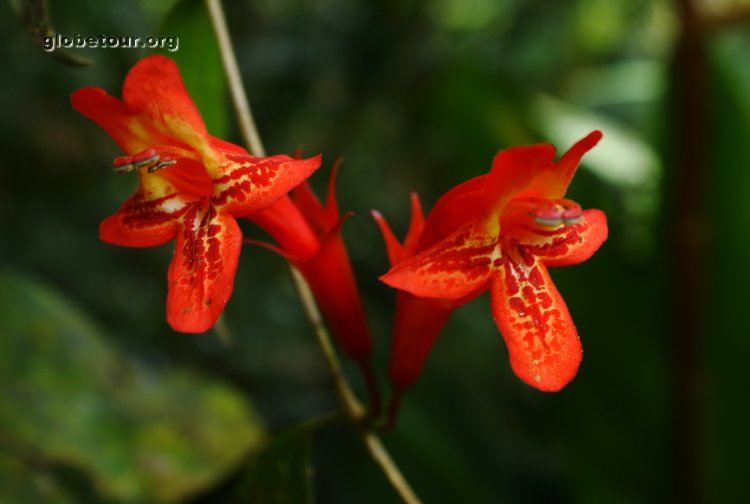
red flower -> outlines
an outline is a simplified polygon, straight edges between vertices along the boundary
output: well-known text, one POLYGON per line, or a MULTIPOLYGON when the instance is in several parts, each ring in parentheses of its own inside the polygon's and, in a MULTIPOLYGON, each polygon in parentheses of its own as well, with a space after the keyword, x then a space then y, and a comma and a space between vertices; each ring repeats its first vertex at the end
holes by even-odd
POLYGON ((416 378, 433 342, 453 309, 489 289, 493 316, 506 342, 513 371, 527 384, 544 391, 560 391, 575 375, 582 357, 581 344, 565 303, 549 277, 546 267, 570 265, 587 260, 600 246, 607 237, 606 217, 600 210, 582 210, 578 204, 563 197, 582 156, 599 141, 602 133, 595 131, 577 143, 555 163, 552 145, 538 145, 508 149, 497 154, 489 174, 477 177, 457 186, 440 198, 423 225, 417 199, 413 199, 412 224, 403 247, 398 243, 381 217, 376 215, 386 242, 393 267, 380 280, 408 294, 399 293, 390 371, 398 399, 416 378))
POLYGON ((167 320, 174 329, 183 332, 202 332, 208 330, 220 315, 232 291, 234 277, 243 240, 235 218, 247 216, 267 208, 310 175, 320 164, 320 157, 297 161, 289 156, 252 157, 242 148, 209 135, 198 111, 187 93, 176 65, 173 61, 162 56, 152 56, 142 60, 131 69, 123 84, 123 101, 118 100, 99 88, 86 88, 76 91, 71 97, 74 108, 106 130, 127 154, 115 159, 115 172, 137 171, 139 178, 139 188, 116 213, 100 224, 100 239, 113 244, 134 247, 157 246, 176 237, 176 245, 168 275, 167 320))
POLYGON ((278 247, 270 247, 291 262, 306 280, 331 331, 346 355, 357 362, 363 374, 373 405, 374 413, 380 409, 380 400, 378 388, 370 362, 373 344, 369 328, 346 248, 340 233, 343 222, 350 214, 339 215, 335 194, 335 180, 338 170, 338 162, 331 172, 325 206, 321 204, 307 183, 302 184, 292 192, 292 198, 283 198, 267 209, 248 218, 269 233, 278 242, 278 247))

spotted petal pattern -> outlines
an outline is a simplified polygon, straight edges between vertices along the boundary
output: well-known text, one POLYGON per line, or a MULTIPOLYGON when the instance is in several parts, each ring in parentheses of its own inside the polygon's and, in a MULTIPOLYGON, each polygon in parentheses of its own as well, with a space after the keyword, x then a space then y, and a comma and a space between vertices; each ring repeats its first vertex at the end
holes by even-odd
POLYGON ((524 249, 525 253, 540 258, 546 266, 554 267, 577 264, 590 258, 599 248, 606 239, 608 234, 606 216, 601 210, 591 209, 583 212, 581 220, 574 225, 561 225, 553 229, 533 224, 529 219, 505 227, 504 235, 512 238, 524 249))
POLYGON ((234 218, 225 214, 217 212, 213 207, 196 203, 190 206, 185 213, 177 237, 175 251, 168 273, 168 291, 167 306, 168 321, 175 330, 183 332, 202 332, 208 330, 214 323, 222 311, 231 294, 242 242, 241 232, 234 218))
POLYGON ((180 195, 176 193, 160 198, 150 200, 144 197, 143 193, 139 192, 129 198, 116 213, 102 221, 100 225, 100 239, 111 244, 134 247, 148 247, 161 245, 175 237, 179 220, 187 209, 187 205, 180 195))
POLYGON ((575 376, 582 357, 582 351, 576 330, 564 301, 556 289, 545 267, 540 261, 518 246, 509 245, 505 250, 506 255, 491 285, 491 303, 493 316, 508 348, 511 367, 518 377, 528 384, 544 391, 558 391, 575 376))
POLYGON ((320 156, 302 160, 294 159, 285 155, 280 155, 263 158, 252 157, 248 155, 228 154, 226 163, 222 167, 222 174, 214 180, 214 193, 212 204, 223 207, 224 211, 233 213, 239 216, 249 215, 268 207, 298 185, 320 166, 320 156))
POLYGON ((456 299, 464 297, 480 289, 488 280, 492 271, 491 267, 493 260, 500 256, 500 251, 497 242, 497 235, 487 228, 484 219, 469 223, 456 231, 452 235, 431 248, 394 266, 390 271, 381 277, 382 281, 391 286, 411 293, 416 296, 446 299, 456 299))

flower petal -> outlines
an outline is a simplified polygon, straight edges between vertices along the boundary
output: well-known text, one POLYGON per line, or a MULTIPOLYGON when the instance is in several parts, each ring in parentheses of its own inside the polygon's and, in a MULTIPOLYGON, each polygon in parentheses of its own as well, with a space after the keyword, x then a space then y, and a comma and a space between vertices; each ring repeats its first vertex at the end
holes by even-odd
POLYGON ((429 249, 398 264, 380 278, 384 283, 417 296, 447 299, 456 299, 480 292, 490 277, 492 261, 500 255, 496 231, 488 230, 484 219, 476 219, 456 231, 450 236, 429 249))
POLYGON ((71 96, 71 101, 73 108, 102 127, 118 144, 125 152, 131 155, 140 152, 153 145, 170 143, 169 138, 157 130, 152 123, 116 98, 111 96, 100 88, 89 87, 75 91, 71 96))
POLYGON ((336 180, 340 168, 341 162, 340 158, 334 162, 329 178, 325 204, 323 205, 313 191, 308 183, 303 183, 298 186, 292 191, 291 196, 295 204, 306 218, 308 222, 315 230, 319 237, 327 234, 335 227, 339 225, 340 219, 336 195, 336 180))
POLYGON ((518 248, 506 256, 491 284, 491 303, 494 319, 507 345, 511 367, 517 376, 529 385, 543 391, 559 391, 575 376, 582 357, 582 349, 576 330, 564 301, 555 287, 544 265, 518 248))
POLYGON ((155 128, 163 134, 180 141, 204 154, 210 150, 207 132, 200 113, 190 97, 185 87, 178 68, 174 61, 161 55, 156 55, 141 59, 128 73, 124 81, 122 94, 124 103, 133 110, 150 118, 155 128))
POLYGON ((237 145, 209 135, 208 139, 212 149, 218 151, 224 151, 224 153, 231 153, 243 155, 249 155, 247 150, 237 145))
POLYGON ((606 239, 608 233, 606 217, 602 211, 595 209, 583 211, 581 221, 571 225, 563 225, 552 229, 534 224, 532 219, 527 217, 525 222, 508 225, 503 224, 503 233, 508 236, 512 236, 517 242, 529 254, 539 258, 548 266, 563 266, 577 264, 590 258, 599 248, 606 239))
POLYGON ((99 230, 100 239, 105 242, 117 245, 135 247, 147 247, 160 245, 174 238, 177 228, 177 223, 180 216, 185 213, 189 205, 180 195, 174 193, 158 198, 147 198, 142 191, 138 191, 126 201, 117 212, 101 222, 99 230))
POLYGON ((425 227, 425 219, 419 196, 415 191, 410 194, 411 210, 411 216, 408 230, 403 243, 404 247, 404 252, 410 256, 415 254, 425 227))
POLYGON ((404 248, 395 235, 387 222, 381 213, 376 210, 371 210, 371 215, 375 220, 381 232, 385 244, 389 262, 392 266, 403 260, 407 256, 404 252, 404 248))
POLYGON ((577 169, 584 154, 596 145, 602 137, 602 132, 595 130, 572 146, 554 165, 551 169, 545 171, 536 178, 530 187, 518 195, 520 197, 537 197, 554 199, 561 198, 565 195, 567 188, 577 169))
POLYGON ((237 154, 227 154, 222 162, 220 169, 221 175, 214 179, 214 193, 211 203, 236 216, 246 216, 267 208, 307 178, 320 166, 321 156, 304 159, 295 159, 285 155, 279 155, 262 158, 237 154))
POLYGON ((209 198, 213 192, 213 184, 204 167, 200 162, 185 157, 169 156, 170 151, 176 151, 172 148, 159 146, 157 149, 164 159, 164 157, 175 159, 175 164, 158 170, 152 174, 144 170, 140 170, 139 174, 141 189, 148 192, 152 195, 170 193, 172 192, 182 194, 187 197, 202 198, 209 198))
POLYGON ((277 241, 279 253, 287 259, 303 260, 311 258, 318 252, 321 246, 319 238, 309 225, 305 217, 289 196, 283 196, 267 208, 248 216, 248 220, 252 221, 263 229, 277 241))
POLYGON ((221 212, 210 206, 195 204, 189 207, 182 220, 182 225, 178 231, 174 255, 168 271, 168 280, 169 290, 167 302, 167 320, 176 331, 196 333, 205 331, 211 328, 221 313, 231 294, 242 243, 242 234, 234 218, 221 212))
POLYGON ((434 299, 414 296, 405 292, 398 292, 397 296, 394 328, 392 345, 389 364, 389 375, 397 394, 402 394, 414 384, 420 374, 428 355, 440 333, 454 310, 461 304, 452 300, 434 299))
POLYGON ((485 213, 481 196, 487 175, 482 175, 462 183, 450 190, 438 199, 428 214, 421 237, 415 247, 414 251, 422 251, 433 246, 437 243, 453 233, 468 222, 485 213))
POLYGON ((510 148, 499 152, 494 158, 492 168, 487 177, 484 188, 483 200, 487 212, 494 215, 499 215, 506 203, 517 194, 527 188, 537 178, 546 171, 550 171, 553 166, 555 150, 553 146, 548 144, 538 144, 536 145, 510 148))
POLYGON ((314 231, 317 236, 324 236, 330 229, 336 225, 339 220, 338 212, 332 216, 329 215, 312 189, 307 180, 292 190, 289 198, 300 214, 305 216, 305 221, 314 231))
POLYGON ((372 210, 371 213, 379 227, 385 243, 390 264, 393 266, 413 255, 422 234, 425 225, 424 216, 419 198, 416 192, 411 192, 411 217, 409 227, 403 245, 398 241, 384 217, 377 210, 372 210))

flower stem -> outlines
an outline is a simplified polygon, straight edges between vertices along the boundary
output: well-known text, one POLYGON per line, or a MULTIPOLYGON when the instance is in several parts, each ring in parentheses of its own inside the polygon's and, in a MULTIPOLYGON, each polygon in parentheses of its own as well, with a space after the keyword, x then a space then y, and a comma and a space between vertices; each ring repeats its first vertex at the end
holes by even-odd
MULTIPOLYGON (((308 318, 314 330, 332 374, 336 390, 347 418, 356 426, 364 444, 374 461, 382 470, 391 484, 406 504, 417 504, 421 502, 408 483, 376 434, 361 422, 366 416, 365 409, 355 395, 344 374, 327 330, 324 325, 310 289, 302 275, 295 268, 290 268, 294 284, 308 318)), ((205 0, 208 12, 219 46, 223 65, 242 136, 251 153, 256 156, 266 156, 265 151, 253 118, 242 80, 220 0, 205 0)))
POLYGON ((329 367, 333 375, 336 389, 348 417, 352 420, 359 422, 365 415, 365 409, 356 397, 348 383, 344 374, 327 330, 324 325, 319 311, 315 303, 314 297, 306 281, 296 268, 290 267, 294 284, 309 321, 313 327, 316 337, 322 349, 329 367))
POLYGON ((230 37, 223 9, 220 0, 206 0, 206 7, 219 45, 219 49, 233 104, 237 117, 242 136, 252 155, 262 157, 266 155, 264 147, 253 118, 249 102, 245 93, 239 68, 233 46, 230 37))

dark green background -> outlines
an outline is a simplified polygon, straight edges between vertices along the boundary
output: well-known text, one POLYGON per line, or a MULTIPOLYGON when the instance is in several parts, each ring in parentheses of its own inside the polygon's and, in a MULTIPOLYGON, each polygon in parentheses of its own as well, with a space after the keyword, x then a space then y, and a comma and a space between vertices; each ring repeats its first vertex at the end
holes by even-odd
MULTIPOLYGON (((397 430, 383 439, 425 502, 732 502, 747 494, 748 455, 746 369, 750 348, 748 281, 750 154, 750 34, 740 12, 747 2, 710 2, 741 7, 735 23, 717 23, 701 33, 684 35, 678 2, 618 0, 442 0, 418 2, 264 0, 227 3, 229 22, 251 105, 268 153, 323 153, 324 166, 312 181, 320 191, 336 156, 344 158, 338 189, 340 208, 357 213, 343 228, 376 338, 376 364, 384 384, 394 293, 376 280, 388 267, 384 248, 368 209, 377 207, 401 235, 407 226, 409 190, 418 190, 426 208, 453 185, 487 171, 494 153, 509 146, 549 140, 561 151, 596 127, 605 134, 574 180, 568 197, 608 214, 610 238, 589 262, 551 272, 579 328, 586 355, 577 378, 561 393, 545 395, 515 379, 484 296, 457 311, 436 346, 417 385, 405 400, 397 430), (691 65, 698 65, 706 86, 684 101, 691 65), (681 67, 674 64, 676 48, 687 37, 696 43, 681 67), (680 263, 685 241, 705 250, 696 262, 680 263), (698 307, 685 312, 677 288, 698 307), (685 125, 695 126, 699 139, 685 140, 685 125), (698 160, 696 174, 685 168, 685 158, 698 160)), ((245 463, 226 463, 204 486, 179 493, 181 502, 225 502, 259 478, 258 465, 288 455, 300 486, 304 478, 304 439, 313 431, 314 492, 320 502, 398 502, 395 495, 347 426, 301 427, 286 433, 278 447, 258 457, 248 429, 265 429, 269 436, 336 409, 328 374, 292 288, 284 262, 263 248, 245 248, 225 320, 237 343, 227 349, 212 331, 203 335, 174 334, 164 322, 166 275, 172 245, 151 249, 122 249, 97 241, 97 225, 135 189, 136 178, 111 173, 118 147, 98 127, 70 109, 69 94, 80 86, 99 85, 118 97, 124 74, 146 51, 129 49, 74 50, 96 61, 92 68, 66 67, 35 44, 7 4, 0 7, 1 78, 0 167, 0 468, 0 501, 33 502, 45 494, 49 502, 152 502, 163 498, 134 481, 149 470, 121 467, 119 473, 133 478, 117 488, 93 449, 71 460, 50 447, 70 433, 56 421, 77 411, 60 398, 59 379, 37 380, 38 376, 66 377, 69 356, 87 355, 89 374, 64 386, 72 398, 94 388, 90 401, 107 416, 117 409, 118 423, 95 441, 86 438, 91 415, 67 418, 84 443, 101 443, 99 452, 130 445, 132 433, 162 421, 182 442, 156 444, 168 453, 183 450, 189 460, 195 439, 181 429, 185 414, 216 428, 216 450, 228 450, 239 437, 247 442, 245 463), (114 359, 126 360, 136 383, 127 400, 107 392, 111 379, 85 341, 72 354, 43 352, 34 320, 79 333, 69 317, 83 318, 114 359), (225 428, 229 410, 196 405, 181 413, 185 383, 170 389, 184 372, 207 394, 217 386, 236 408, 248 408, 241 435, 225 428), (37 423, 39 407, 48 409, 46 423, 37 423)), ((213 134, 240 143, 210 31, 199 1, 186 1, 168 16, 174 2, 49 0, 53 22, 59 33, 180 36, 179 64, 213 134)), ((280 495, 280 502, 295 502, 302 493, 280 495)), ((205 470, 214 459, 200 455, 205 470)))

